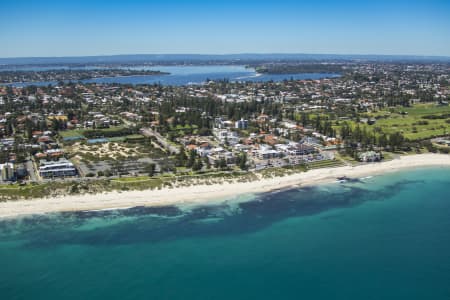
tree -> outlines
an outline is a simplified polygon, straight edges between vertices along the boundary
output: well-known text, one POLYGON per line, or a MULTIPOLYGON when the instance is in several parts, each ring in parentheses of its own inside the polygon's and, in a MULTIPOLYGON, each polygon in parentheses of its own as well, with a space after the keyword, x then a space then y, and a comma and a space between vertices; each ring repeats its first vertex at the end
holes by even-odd
POLYGON ((222 170, 227 168, 227 163, 225 159, 226 158, 221 158, 219 162, 219 166, 222 170))
POLYGON ((186 154, 183 146, 180 146, 178 155, 177 156, 177 162, 178 166, 185 166, 187 164, 187 160, 188 158, 186 154))
POLYGON ((203 159, 205 164, 206 164, 207 169, 210 169, 211 168, 211 164, 207 156, 206 155, 203 159))
POLYGON ((52 118, 52 127, 53 131, 58 132, 60 128, 60 123, 58 119, 54 118, 53 120, 52 118))
POLYGON ((394 150, 402 146, 403 142, 405 141, 404 137, 401 133, 397 132, 395 132, 389 136, 389 143, 390 145, 393 149, 394 150))
POLYGON ((238 164, 241 170, 246 170, 247 168, 247 154, 244 152, 242 152, 238 157, 238 164))
POLYGON ((154 176, 155 170, 156 169, 156 165, 154 163, 150 163, 146 165, 145 170, 147 174, 148 172, 148 174, 150 177, 154 176))
POLYGON ((388 145, 388 139, 386 135, 387 134, 382 133, 379 137, 378 140, 378 144, 379 146, 384 148, 385 147, 388 145))
POLYGON ((189 153, 189 158, 187 162, 186 167, 190 168, 191 166, 192 168, 195 162, 196 154, 195 150, 190 150, 189 153))
POLYGON ((26 135, 28 139, 29 140, 33 139, 32 138, 33 125, 30 119, 28 118, 27 118, 25 123, 26 131, 26 135))
POLYGON ((198 171, 202 169, 203 165, 203 164, 200 158, 199 158, 194 162, 193 167, 193 171, 198 171))

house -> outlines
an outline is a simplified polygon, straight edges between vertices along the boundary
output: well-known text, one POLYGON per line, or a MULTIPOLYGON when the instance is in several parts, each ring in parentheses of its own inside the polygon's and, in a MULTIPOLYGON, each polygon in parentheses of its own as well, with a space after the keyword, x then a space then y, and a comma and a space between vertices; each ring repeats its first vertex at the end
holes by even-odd
POLYGON ((46 136, 42 135, 44 136, 40 136, 37 141, 40 144, 48 144, 53 142, 52 138, 50 136, 46 136))
POLYGON ((67 122, 68 120, 68 116, 66 115, 50 115, 46 118, 51 121, 53 120, 57 120, 63 122, 67 122))
POLYGON ((219 117, 215 118, 214 122, 214 126, 217 128, 221 129, 225 128, 225 126, 224 121, 222 117, 219 117))
POLYGON ((212 147, 206 142, 204 142, 200 144, 197 149, 197 153, 202 157, 205 157, 209 155, 212 151, 212 147))
POLYGON ((209 161, 211 164, 215 164, 219 163, 222 159, 226 161, 227 164, 234 164, 235 162, 235 158, 232 152, 227 151, 220 147, 216 147, 218 148, 213 148, 207 156, 209 161))
POLYGON ((315 148, 310 145, 297 143, 295 142, 290 142, 287 144, 276 144, 275 147, 276 149, 285 155, 291 156, 308 155, 317 152, 315 148))
POLYGON ((197 145, 193 144, 189 144, 187 145, 186 146, 186 150, 189 151, 197 151, 197 147, 198 149, 197 145))
POLYGON ((233 146, 234 150, 239 152, 244 151, 248 151, 253 148, 252 147, 250 144, 237 144, 233 146))
POLYGON ((278 141, 278 137, 277 137, 273 135, 269 134, 264 136, 264 143, 265 143, 269 145, 274 146, 278 141))
POLYGON ((322 147, 322 143, 318 138, 314 137, 305 136, 300 142, 302 144, 308 145, 316 148, 320 148, 322 147))
POLYGON ((40 152, 36 153, 35 156, 37 159, 54 158, 61 157, 64 155, 64 151, 63 150, 59 148, 54 148, 56 149, 49 149, 44 151, 44 153, 40 152))
POLYGON ((259 150, 256 151, 256 155, 259 159, 263 160, 277 158, 277 157, 281 157, 282 155, 280 151, 272 149, 273 148, 267 145, 261 145, 259 150))
POLYGON ((317 152, 315 148, 313 146, 305 144, 294 143, 290 143, 289 146, 289 148, 287 150, 287 154, 292 156, 307 155, 317 152))
POLYGON ((14 138, 7 138, 0 140, 0 144, 5 147, 10 147, 14 146, 15 141, 14 138))
POLYGON ((380 161, 381 159, 381 155, 379 152, 371 151, 367 151, 358 154, 358 159, 363 162, 373 162, 380 161))
POLYGON ((260 123, 265 123, 269 121, 269 116, 265 114, 260 114, 257 118, 257 122, 260 123))

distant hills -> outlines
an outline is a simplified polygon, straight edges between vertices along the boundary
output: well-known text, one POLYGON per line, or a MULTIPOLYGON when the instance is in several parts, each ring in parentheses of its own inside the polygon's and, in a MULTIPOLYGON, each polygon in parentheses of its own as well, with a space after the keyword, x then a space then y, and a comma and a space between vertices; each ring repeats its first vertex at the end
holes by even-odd
POLYGON ((227 63, 267 61, 333 61, 377 61, 400 62, 450 62, 450 57, 440 56, 422 56, 400 55, 348 55, 326 54, 281 54, 277 53, 271 54, 231 54, 219 55, 197 54, 144 54, 122 55, 88 56, 58 57, 29 57, 7 58, 0 58, 0 65, 32 65, 65 64, 116 64, 120 63, 124 64, 151 63, 188 63, 193 64, 197 63, 218 62, 227 63))

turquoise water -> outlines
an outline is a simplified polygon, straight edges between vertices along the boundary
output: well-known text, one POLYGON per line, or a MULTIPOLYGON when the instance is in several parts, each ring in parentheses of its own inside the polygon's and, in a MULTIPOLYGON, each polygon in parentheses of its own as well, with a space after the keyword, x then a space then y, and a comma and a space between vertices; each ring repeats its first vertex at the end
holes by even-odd
POLYGON ((0 222, 0 299, 435 299, 450 299, 450 169, 426 169, 363 179, 359 182, 348 184, 332 184, 315 188, 296 189, 232 200, 210 206, 192 207, 136 208, 130 210, 56 214, 0 222))

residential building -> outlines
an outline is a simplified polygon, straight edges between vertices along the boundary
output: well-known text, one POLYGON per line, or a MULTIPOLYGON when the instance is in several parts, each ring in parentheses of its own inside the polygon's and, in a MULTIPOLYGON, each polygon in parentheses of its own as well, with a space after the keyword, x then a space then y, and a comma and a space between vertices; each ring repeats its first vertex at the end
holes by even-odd
POLYGON ((234 145, 238 143, 239 141, 239 137, 237 133, 228 129, 218 129, 216 127, 213 131, 213 133, 216 138, 221 144, 225 144, 234 145))
POLYGON ((77 176, 77 170, 71 162, 63 158, 56 161, 51 161, 43 160, 40 162, 39 173, 41 177, 46 178, 58 177, 73 176, 77 176))
POLYGON ((273 148, 267 145, 260 145, 260 149, 256 151, 256 155, 259 159, 263 160, 267 159, 271 159, 279 157, 283 156, 282 155, 280 151, 272 149, 273 148))
POLYGON ((363 162, 373 162, 380 161, 381 159, 381 155, 379 152, 371 151, 366 151, 368 152, 363 152, 358 155, 359 160, 363 162))
POLYGON ((236 121, 235 124, 235 128, 238 129, 247 129, 248 127, 248 120, 241 119, 241 120, 236 121))
POLYGON ((14 181, 15 179, 14 164, 10 163, 6 163, 4 164, 0 164, 0 169, 1 177, 2 181, 14 181))

